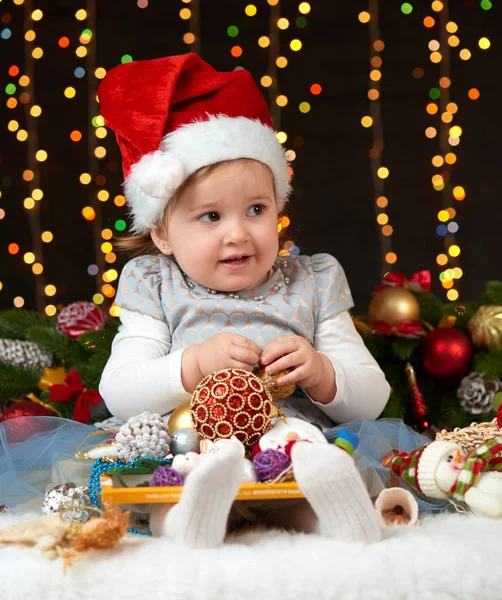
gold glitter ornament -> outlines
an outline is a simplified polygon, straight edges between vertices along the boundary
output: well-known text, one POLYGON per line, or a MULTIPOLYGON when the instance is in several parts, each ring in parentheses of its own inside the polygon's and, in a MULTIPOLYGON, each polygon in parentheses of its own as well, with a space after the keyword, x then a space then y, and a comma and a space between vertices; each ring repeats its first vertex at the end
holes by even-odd
POLYGON ((172 413, 169 419, 168 424, 168 432, 171 437, 178 430, 182 429, 195 428, 191 417, 190 410, 190 402, 188 401, 179 405, 172 413))
POLYGON ((475 345, 480 346, 484 345, 491 350, 502 350, 502 306, 494 305, 482 305, 477 310, 469 322, 469 329, 472 341, 475 345))
POLYGON ((257 376, 263 383, 275 402, 285 399, 292 395, 296 388, 296 384, 294 383, 284 385, 278 384, 277 380, 281 377, 291 372, 291 369, 283 370, 273 374, 267 374, 264 369, 258 372, 257 376))
POLYGON ((371 322, 382 321, 391 325, 396 325, 409 320, 418 321, 420 317, 420 306, 414 294, 403 287, 398 286, 394 287, 389 286, 382 289, 374 295, 369 305, 368 311, 368 315, 371 322))

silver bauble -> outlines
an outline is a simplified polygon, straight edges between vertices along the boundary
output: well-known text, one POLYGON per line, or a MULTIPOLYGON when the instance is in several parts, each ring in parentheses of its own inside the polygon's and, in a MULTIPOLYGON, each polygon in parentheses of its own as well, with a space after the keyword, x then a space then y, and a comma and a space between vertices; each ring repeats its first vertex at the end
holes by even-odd
POLYGON ((172 436, 170 446, 171 453, 174 455, 181 454, 185 454, 189 452, 193 452, 200 453, 200 437, 196 430, 192 428, 182 428, 175 431, 172 436))
POLYGON ((62 519, 67 522, 80 523, 88 521, 91 515, 91 511, 88 511, 81 507, 92 506, 87 487, 68 482, 64 484, 56 486, 46 493, 42 506, 42 512, 46 514, 56 514, 61 512, 62 519), (80 507, 72 510, 63 510, 71 507, 76 506, 80 507))

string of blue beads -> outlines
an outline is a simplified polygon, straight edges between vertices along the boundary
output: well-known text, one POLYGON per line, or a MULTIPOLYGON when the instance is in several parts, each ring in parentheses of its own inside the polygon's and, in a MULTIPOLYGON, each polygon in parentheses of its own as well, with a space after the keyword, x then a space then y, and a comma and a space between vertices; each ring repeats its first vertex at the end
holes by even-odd
MULTIPOLYGON (((100 476, 108 470, 123 467, 134 467, 137 461, 146 458, 153 460, 160 464, 158 465, 171 464, 171 460, 167 459, 152 457, 139 457, 127 463, 122 460, 111 462, 105 462, 103 458, 100 458, 95 461, 91 468, 91 473, 88 484, 88 494, 92 504, 96 508, 100 508, 101 491, 100 476)), ((145 536, 152 536, 151 532, 141 532, 133 528, 129 528, 127 532, 145 536)))

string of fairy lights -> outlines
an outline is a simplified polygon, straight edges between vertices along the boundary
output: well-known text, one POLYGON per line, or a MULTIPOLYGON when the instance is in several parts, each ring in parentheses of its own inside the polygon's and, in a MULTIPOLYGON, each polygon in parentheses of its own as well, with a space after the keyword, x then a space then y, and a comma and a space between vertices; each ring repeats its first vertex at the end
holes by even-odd
POLYGON ((364 115, 361 119, 361 126, 372 129, 373 142, 369 154, 373 183, 376 220, 380 230, 381 265, 382 277, 388 270, 388 266, 397 263, 397 255, 392 250, 391 236, 394 230, 389 221, 388 207, 389 201, 385 189, 385 181, 390 175, 388 167, 384 165, 382 155, 384 148, 384 134, 382 118, 381 97, 381 85, 383 60, 381 55, 385 48, 385 44, 380 35, 379 18, 379 0, 369 0, 368 11, 360 12, 358 17, 360 22, 369 24, 369 35, 370 43, 369 58, 370 70, 369 75, 368 98, 370 102, 369 109, 369 115, 364 115))
MULTIPOLYGON (((77 174, 76 185, 83 186, 85 202, 81 209, 82 219, 88 223, 94 244, 94 261, 86 267, 87 275, 95 279, 94 302, 108 308, 113 316, 120 310, 113 303, 119 274, 114 265, 117 259, 112 243, 113 236, 127 229, 125 217, 116 218, 110 227, 103 227, 102 209, 107 201, 122 210, 125 205, 124 195, 113 192, 108 172, 117 172, 121 166, 107 160, 108 132, 100 115, 96 89, 107 70, 97 63, 96 28, 96 0, 85 0, 85 6, 75 11, 73 23, 54 40, 61 52, 71 53, 74 58, 69 82, 58 81, 56 93, 62 93, 69 106, 75 97, 87 93, 86 126, 64 132, 66 142, 85 145, 88 157, 86 170, 77 174)), ((47 198, 42 187, 44 169, 50 170, 51 156, 39 141, 39 123, 49 117, 36 96, 35 74, 38 61, 48 60, 39 41, 44 21, 43 11, 34 7, 33 0, 12 0, 14 10, 1 16, 0 40, 9 40, 13 35, 12 20, 18 18, 23 21, 24 60, 9 64, 5 89, 6 105, 9 110, 7 129, 25 151, 25 163, 19 180, 26 191, 20 201, 26 214, 31 241, 21 243, 16 239, 16 229, 12 226, 6 246, 10 257, 29 266, 34 279, 36 307, 52 317, 59 310, 61 290, 47 278, 44 266, 44 247, 57 239, 57 232, 41 228, 40 210, 47 198)), ((433 169, 431 180, 433 190, 442 193, 436 231, 444 248, 436 257, 439 278, 449 301, 458 300, 459 284, 463 274, 460 264, 461 249, 454 236, 459 230, 456 206, 468 196, 465 187, 453 171, 463 131, 459 118, 462 97, 455 86, 452 91, 451 60, 469 61, 474 50, 462 45, 458 24, 449 19, 448 0, 436 0, 430 3, 430 13, 422 21, 427 30, 438 32, 427 42, 429 69, 439 69, 437 84, 429 89, 426 111, 431 120, 425 130, 426 137, 438 144, 431 160, 433 169), (460 105, 451 100, 454 91, 460 105)), ((298 1, 296 17, 288 19, 281 15, 281 0, 268 0, 266 5, 245 4, 243 18, 252 19, 263 10, 268 10, 268 31, 251 42, 253 46, 244 48, 239 24, 228 24, 226 33, 231 42, 230 53, 239 69, 246 56, 262 49, 267 51, 267 69, 259 80, 261 85, 268 93, 271 112, 279 141, 287 147, 286 153, 292 174, 297 151, 304 146, 302 135, 290 135, 281 125, 282 109, 292 109, 292 100, 280 88, 281 74, 303 49, 302 32, 307 26, 312 7, 310 2, 298 1)), ((381 83, 384 45, 378 23, 379 0, 369 0, 368 10, 359 14, 359 21, 369 24, 370 47, 369 62, 369 114, 362 116, 361 125, 372 129, 372 146, 369 152, 374 182, 376 219, 381 234, 382 270, 386 271, 398 258, 392 247, 393 228, 389 221, 389 201, 384 187, 391 170, 383 161, 384 138, 381 111, 381 83)), ((190 50, 200 53, 200 0, 180 0, 179 17, 187 26, 181 40, 190 50)), ((313 80, 296 108, 304 115, 311 110, 312 99, 322 94, 322 86, 313 80)), ((282 255, 297 255, 300 250, 292 240, 286 240, 280 251, 282 255)), ((401 12, 405 15, 415 15, 419 6, 417 2, 401 2, 401 12)), ((0 194, 12 201, 9 189, 13 178, 7 175, 2 178, 0 194)), ((468 100, 475 101, 481 97, 479 89, 471 86, 467 92, 468 100)), ((284 232, 290 224, 289 216, 282 216, 277 228, 284 232)), ((481 36, 477 45, 482 51, 490 48, 490 40, 481 36)), ((479 6, 486 12, 492 8, 491 0, 479 0, 479 6)), ((417 80, 425 76, 424 68, 415 67, 412 74, 417 80)), ((21 308, 25 303, 24 297, 16 296, 12 300, 14 307, 21 308)), ((138 10, 149 8, 149 0, 135 0, 138 10)), ((134 60, 130 54, 123 54, 120 59, 122 63, 134 60)), ((9 217, 3 205, 0 209, 0 221, 9 217)), ((301 195, 301 186, 295 186, 296 195, 301 195)), ((0 279, 0 292, 5 286, 0 279)))
MULTIPOLYGON (((287 106, 290 100, 286 94, 280 92, 280 73, 303 47, 301 33, 308 25, 308 16, 312 9, 311 2, 299 2, 297 9, 298 13, 293 23, 281 15, 281 0, 267 0, 269 15, 269 25, 268 34, 260 36, 257 41, 258 48, 268 50, 266 73, 260 77, 260 85, 268 91, 270 110, 277 138, 281 144, 286 144, 289 138, 288 134, 281 126, 281 109, 287 106), (289 49, 286 55, 281 54, 281 32, 287 32, 289 49)), ((232 24, 227 27, 226 33, 232 42, 230 53, 234 59, 245 60, 244 49, 239 39, 241 32, 237 25, 232 24)), ((286 149, 286 157, 289 163, 290 176, 294 175, 294 169, 292 165, 296 157, 296 150, 304 146, 304 139, 300 136, 295 136, 291 138, 291 148, 286 149)), ((300 254, 300 248, 291 240, 285 240, 279 253, 283 256, 300 254)), ((258 15, 258 7, 254 4, 249 4, 244 7, 244 13, 249 19, 258 15)), ((278 225, 278 232, 286 231, 290 224, 290 218, 284 214, 280 219, 278 225)), ((306 115, 311 109, 311 103, 310 99, 300 101, 298 108, 299 112, 306 115)), ((322 87, 318 82, 312 82, 309 89, 309 94, 314 97, 321 95, 322 87)), ((295 190, 298 195, 302 191, 297 186, 295 190)), ((237 64, 236 69, 243 67, 237 64)))
MULTIPOLYGON (((430 39, 427 44, 430 64, 439 66, 438 84, 428 89, 427 114, 435 119, 425 130, 425 136, 433 141, 437 137, 438 146, 431 160, 434 169, 438 169, 431 177, 432 188, 442 194, 441 207, 437 214, 438 224, 435 231, 442 240, 443 251, 437 255, 438 277, 446 293, 446 298, 451 301, 459 299, 460 280, 464 274, 460 266, 461 249, 455 238, 459 228, 455 203, 464 201, 467 195, 465 187, 453 181, 453 166, 457 160, 456 147, 460 144, 463 129, 458 122, 459 105, 451 100, 451 53, 458 50, 458 57, 463 61, 468 61, 472 55, 471 49, 461 46, 457 24, 449 18, 449 0, 435 0, 430 4, 431 14, 422 19, 424 27, 431 30, 436 27, 439 33, 439 39, 430 39)), ((369 10, 358 13, 360 23, 370 23, 370 66, 369 83, 370 115, 364 115, 361 120, 362 126, 373 130, 373 144, 370 155, 374 186, 377 223, 381 229, 382 271, 397 261, 397 254, 391 250, 391 236, 393 232, 387 212, 388 199, 384 193, 384 181, 389 175, 389 169, 382 164, 381 155, 384 147, 383 128, 381 117, 381 91, 380 86, 382 61, 380 54, 386 46, 380 38, 378 20, 379 0, 369 0, 369 10)), ((414 3, 402 2, 401 11, 405 16, 414 13, 414 3)), ((488 49, 491 44, 489 38, 481 37, 477 44, 482 51, 488 49)), ((480 91, 472 86, 467 93, 468 98, 474 101, 479 99, 480 91)), ((422 67, 415 67, 412 72, 414 79, 422 79, 426 73, 422 67)), ((480 9, 487 11, 492 8, 492 0, 480 0, 480 9)))
MULTIPOLYGON (((439 66, 439 76, 437 85, 429 89, 426 111, 429 116, 437 120, 425 129, 425 136, 431 140, 437 138, 439 150, 431 159, 432 166, 438 170, 432 175, 431 182, 434 190, 441 193, 441 208, 437 214, 438 224, 436 228, 437 235, 442 238, 443 252, 439 253, 436 258, 439 272, 438 277, 449 301, 459 300, 460 281, 463 275, 460 263, 461 249, 454 236, 460 228, 457 218, 456 202, 463 202, 466 197, 465 187, 457 184, 453 171, 453 166, 457 161, 457 148, 461 141, 463 129, 458 120, 460 109, 458 104, 451 101, 452 89, 451 62, 457 52, 461 61, 468 61, 472 55, 471 50, 461 45, 458 24, 449 19, 449 0, 435 0, 430 4, 431 13, 423 19, 423 26, 432 31, 436 28, 439 39, 430 39, 427 45, 431 64, 439 66)), ((401 11, 405 14, 411 14, 414 8, 412 3, 406 2, 401 5, 401 11)), ((470 88, 467 95, 470 100, 477 100, 480 95, 477 88, 470 88)), ((480 49, 484 50, 490 47, 490 41, 483 36, 478 43, 480 49)), ((490 10, 492 6, 491 0, 481 0, 480 7, 484 10, 490 10)), ((413 74, 419 80, 424 74, 424 69, 415 68, 413 74)))
MULTIPOLYGON (((43 57, 43 50, 36 42, 38 23, 42 18, 42 11, 33 9, 32 0, 26 0, 23 11, 24 49, 24 73, 17 64, 10 65, 8 70, 9 80, 5 89, 7 97, 6 106, 14 112, 13 118, 9 119, 7 129, 16 136, 16 140, 25 145, 26 167, 21 175, 28 191, 23 201, 31 234, 31 250, 22 253, 24 263, 31 266, 32 273, 35 277, 36 305, 39 310, 44 308, 49 315, 55 314, 56 310, 52 304, 43 302, 42 298, 48 298, 54 295, 56 290, 55 286, 45 282, 43 258, 43 243, 51 243, 53 235, 50 231, 41 232, 40 221, 40 203, 45 195, 40 185, 41 175, 41 166, 47 159, 48 155, 45 149, 39 147, 38 121, 42 113, 42 107, 35 103, 35 62, 43 57), (20 122, 23 118, 25 122, 24 128, 20 122)), ((15 256, 21 253, 23 249, 16 241, 9 241, 7 250, 10 255, 15 256)), ((24 304, 24 297, 16 296, 13 300, 14 307, 21 308, 24 304)), ((12 34, 10 28, 2 29, 2 39, 9 39, 12 34)), ((14 0, 14 5, 23 5, 23 0, 14 0)), ((5 218, 6 211, 2 210, 0 217, 5 218)))
POLYGON ((188 22, 188 31, 183 36, 183 42, 190 46, 190 50, 200 55, 200 0, 182 0, 183 4, 188 5, 181 8, 179 15, 181 19, 188 22))
MULTIPOLYGON (((71 75, 74 79, 71 85, 64 85, 62 91, 69 103, 79 94, 84 94, 84 82, 87 87, 87 128, 74 128, 68 133, 71 143, 86 145, 88 158, 85 171, 78 174, 78 184, 85 187, 87 201, 81 210, 81 216, 90 225, 94 248, 95 259, 87 268, 87 274, 96 279, 96 291, 91 298, 96 304, 108 306, 110 314, 117 316, 120 310, 113 303, 119 274, 113 265, 117 259, 112 243, 113 236, 126 230, 127 224, 124 218, 116 219, 112 228, 103 228, 102 205, 113 199, 114 205, 122 209, 127 202, 122 194, 112 195, 107 187, 109 183, 102 165, 107 155, 106 140, 108 132, 100 115, 97 94, 98 83, 106 74, 106 69, 96 63, 96 0, 86 0, 85 8, 76 9, 74 17, 78 24, 79 36, 61 35, 56 41, 60 50, 74 53, 75 61, 71 75)), ((41 117, 43 107, 35 103, 35 62, 44 57, 44 51, 37 43, 37 29, 43 22, 43 10, 33 8, 32 0, 13 0, 13 4, 23 8, 24 22, 24 73, 18 64, 10 65, 8 71, 9 81, 5 88, 8 108, 19 113, 19 107, 24 107, 25 127, 21 126, 21 113, 9 120, 7 127, 20 143, 26 142, 26 167, 21 175, 29 192, 23 202, 31 232, 31 249, 24 249, 14 240, 8 242, 7 251, 14 258, 21 254, 24 263, 30 265, 35 278, 35 291, 36 307, 51 317, 57 313, 58 288, 44 280, 43 245, 55 241, 54 231, 40 231, 39 207, 45 193, 40 186, 40 170, 49 157, 48 152, 38 146, 38 122, 41 117)), ((197 53, 200 47, 199 0, 181 0, 184 6, 179 12, 180 19, 188 22, 189 31, 184 34, 183 41, 197 53)), ((12 30, 9 26, 13 14, 7 13, 2 16, 1 38, 6 41, 12 37, 12 30)), ((13 300, 14 307, 21 308, 25 303, 24 297, 16 296, 13 300)), ((148 8, 148 0, 137 0, 138 9, 148 8)), ((129 53, 121 56, 122 64, 134 60, 129 53)), ((0 221, 6 217, 6 210, 0 207, 0 221)), ((3 184, 10 183, 10 178, 3 177, 3 184)), ((5 287, 0 280, 0 291, 5 287)))

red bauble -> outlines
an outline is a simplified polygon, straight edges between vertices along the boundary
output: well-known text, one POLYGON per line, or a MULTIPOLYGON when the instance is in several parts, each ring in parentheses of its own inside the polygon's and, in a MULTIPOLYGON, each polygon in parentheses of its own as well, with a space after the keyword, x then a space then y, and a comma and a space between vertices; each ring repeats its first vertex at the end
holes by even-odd
POLYGON ((56 328, 58 332, 72 339, 77 339, 85 332, 94 330, 96 331, 102 328, 106 322, 106 313, 99 307, 91 302, 79 301, 64 307, 58 315, 56 323, 56 328))
POLYGON ((436 379, 449 380, 460 380, 468 371, 473 352, 471 340, 468 336, 459 330, 454 328, 439 328, 426 334, 422 343, 422 360, 424 368, 429 376, 436 379))
POLYGON ((199 383, 192 396, 190 407, 192 420, 200 436, 210 440, 227 439, 235 435, 248 449, 257 443, 260 437, 272 427, 272 420, 279 414, 277 409, 273 404, 272 397, 261 380, 250 372, 240 369, 226 369, 207 376, 199 383))
POLYGON ((0 418, 0 422, 9 422, 5 427, 6 435, 8 443, 15 443, 23 441, 32 435, 40 432, 40 425, 37 419, 32 419, 31 417, 49 416, 53 417, 54 415, 51 411, 39 404, 28 400, 23 400, 17 403, 9 405, 5 410, 0 418))

